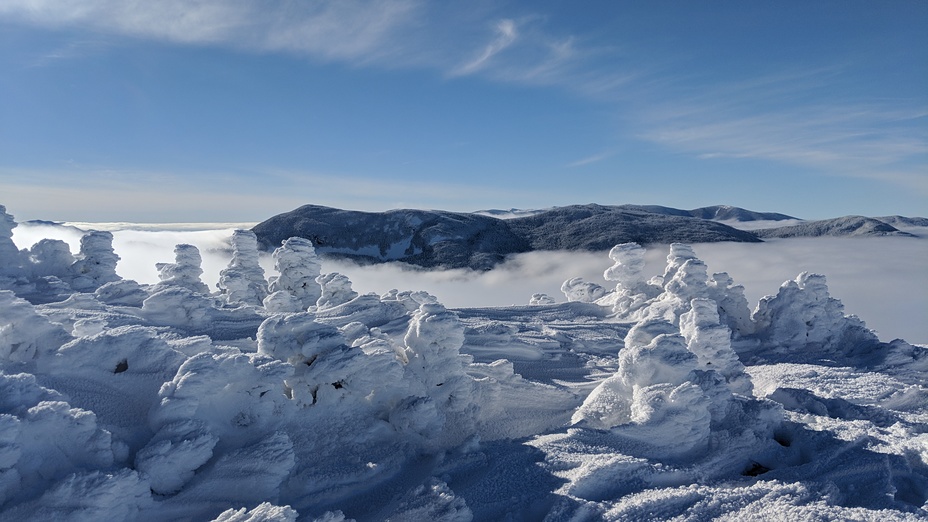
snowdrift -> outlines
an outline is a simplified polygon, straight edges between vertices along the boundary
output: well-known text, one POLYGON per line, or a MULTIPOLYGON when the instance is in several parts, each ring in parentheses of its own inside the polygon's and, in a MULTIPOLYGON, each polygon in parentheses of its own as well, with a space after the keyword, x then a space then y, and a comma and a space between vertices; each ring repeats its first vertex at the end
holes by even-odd
POLYGON ((859 318, 845 315, 840 301, 830 296, 824 275, 801 274, 750 309, 742 289, 726 273, 709 274, 690 246, 671 244, 664 272, 648 276, 641 245, 616 244, 604 275, 614 289, 572 278, 563 284, 565 303, 540 293, 522 307, 448 310, 425 291, 393 290, 382 295, 358 293, 344 274, 323 273, 312 241, 287 237, 273 253, 276 274, 265 277, 253 232, 237 230, 230 240, 233 258, 213 291, 201 282, 200 254, 194 245, 177 245, 174 263, 156 260, 161 282, 147 286, 119 278, 110 233, 88 232, 75 255, 61 241, 45 240, 21 251, 10 240, 15 222, 0 205, 0 518, 7 520, 516 520, 811 519, 916 520, 928 517, 928 349, 897 340, 883 343, 859 318))

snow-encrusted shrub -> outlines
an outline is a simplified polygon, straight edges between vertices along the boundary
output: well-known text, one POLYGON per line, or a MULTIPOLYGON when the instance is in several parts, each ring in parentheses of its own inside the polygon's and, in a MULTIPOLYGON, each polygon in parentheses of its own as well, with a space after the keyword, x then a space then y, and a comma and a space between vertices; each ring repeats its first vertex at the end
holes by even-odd
POLYGON ((7 375, 0 372, 0 505, 16 500, 21 501, 37 496, 59 480, 76 471, 90 469, 107 469, 113 466, 120 450, 114 446, 110 432, 99 427, 94 412, 72 407, 58 392, 40 386, 32 374, 7 375))
POLYGON ((141 307, 145 299, 150 295, 147 290, 133 280, 122 280, 107 283, 96 289, 94 294, 98 301, 113 306, 122 306, 141 307))
POLYGON ((317 276, 316 281, 321 286, 321 294, 316 304, 318 309, 327 308, 331 308, 348 302, 357 297, 359 294, 352 289, 351 282, 346 276, 338 273, 329 273, 317 276))
POLYGON ((90 231, 80 239, 80 251, 75 262, 70 266, 71 286, 79 292, 91 292, 108 282, 117 281, 122 278, 116 274, 116 266, 120 258, 114 251, 112 244, 113 238, 112 233, 105 231, 90 231))
POLYGON ((538 306, 555 304, 555 300, 548 295, 544 293, 535 293, 530 297, 529 305, 538 306))
POLYGON ((288 292, 283 290, 279 290, 269 294, 269 295, 263 299, 263 306, 268 313, 276 314, 277 313, 298 313, 303 311, 302 303, 300 299, 288 292))
POLYGON ((234 230, 231 240, 233 255, 228 267, 220 271, 220 278, 217 285, 226 301, 230 303, 243 303, 255 306, 261 306, 263 301, 268 295, 268 286, 263 269, 259 263, 259 256, 256 236, 251 230, 234 230))
POLYGON ((812 357, 837 357, 842 359, 859 357, 867 358, 879 343, 878 338, 857 316, 845 316, 843 304, 829 295, 825 276, 804 272, 794 280, 785 282, 780 288, 776 296, 768 296, 761 299, 752 317, 756 325, 756 332, 766 346, 782 352, 808 355, 812 357))
POLYGON ((60 278, 67 278, 69 274, 69 267, 74 263, 75 259, 71 252, 67 243, 61 240, 51 239, 42 239, 33 245, 29 250, 29 259, 31 263, 31 268, 32 274, 36 277, 54 276, 60 278))
POLYGON ((102 425, 127 444, 133 452, 151 436, 147 421, 148 411, 159 401, 158 392, 162 384, 172 378, 185 359, 185 355, 173 349, 153 328, 134 325, 104 330, 99 334, 74 340, 64 345, 51 357, 39 360, 38 373, 42 383, 66 394, 74 406, 93 409, 102 425))
POLYGON ((174 249, 175 257, 175 263, 157 263, 156 267, 160 281, 155 287, 154 292, 169 287, 181 287, 196 293, 209 294, 209 287, 199 279, 203 272, 201 267, 202 259, 199 250, 196 246, 188 244, 177 244, 174 249))
POLYGON ((650 456, 678 456, 707 449, 710 430, 710 399, 696 383, 697 356, 687 349, 685 340, 671 323, 658 319, 650 319, 637 324, 627 335, 625 347, 619 354, 619 367, 616 373, 603 381, 587 398, 571 419, 573 423, 601 429, 610 429, 622 438, 634 440, 642 447, 641 453, 650 456))
POLYGON ((597 301, 598 304, 612 307, 614 313, 619 317, 627 317, 644 306, 661 292, 661 287, 644 282, 643 270, 645 263, 645 249, 636 243, 626 243, 617 245, 610 250, 609 257, 614 261, 614 265, 606 270, 603 277, 608 281, 616 281, 615 289, 597 301))
POLYGON ((751 396, 753 387, 750 378, 745 372, 744 367, 731 346, 731 330, 720 322, 717 304, 712 299, 696 298, 691 301, 690 311, 683 314, 680 318, 680 331, 686 340, 688 349, 697 356, 700 370, 713 370, 725 378, 731 391, 747 396, 751 396))
POLYGON ((10 290, 0 290, 0 346, 0 362, 28 363, 38 358, 52 353, 73 338, 59 325, 53 324, 44 316, 38 314, 33 306, 26 301, 17 297, 10 290))
POLYGON ((14 217, 6 212, 6 207, 0 204, 0 288, 8 288, 17 279, 25 276, 23 255, 12 241, 12 229, 17 226, 14 217))
POLYGON ((744 294, 744 287, 740 285, 734 285, 733 280, 726 272, 713 274, 708 283, 708 297, 716 302, 721 324, 726 324, 737 337, 754 334, 754 324, 751 318, 751 310, 744 294))
POLYGON ((414 314, 405 337, 407 363, 406 368, 407 377, 421 384, 422 393, 435 407, 437 413, 444 418, 444 426, 441 434, 436 434, 434 441, 442 445, 448 445, 461 442, 474 432, 474 423, 478 406, 474 401, 476 383, 464 370, 460 349, 464 342, 464 328, 457 316, 439 304, 423 304, 414 314))
POLYGON ((321 263, 310 240, 294 237, 283 242, 282 246, 275 249, 272 255, 275 261, 275 267, 279 275, 271 277, 268 291, 272 293, 281 290, 288 292, 300 300, 303 311, 314 305, 321 296, 321 288, 316 281, 321 272, 321 263))
POLYGON ((149 424, 155 435, 135 456, 135 466, 150 480, 152 491, 163 494, 174 493, 183 487, 200 467, 217 453, 224 454, 262 440, 286 423, 291 413, 289 400, 284 395, 283 380, 293 373, 292 367, 265 355, 230 352, 203 352, 188 359, 178 368, 174 378, 162 385, 158 394, 159 400, 149 414, 149 424))
POLYGON ((605 290, 602 286, 592 282, 588 282, 579 277, 575 277, 567 280, 562 284, 561 289, 569 302, 583 302, 590 303, 599 299, 605 295, 605 290))
MULTIPOLYGON (((669 279, 665 279, 664 289, 662 293, 635 314, 641 319, 661 319, 677 325, 681 315, 689 310, 692 299, 708 297, 708 277, 705 263, 693 257, 684 259, 679 265, 669 264, 666 273, 672 274, 669 279)), ((674 258, 674 263, 683 258, 674 258)))

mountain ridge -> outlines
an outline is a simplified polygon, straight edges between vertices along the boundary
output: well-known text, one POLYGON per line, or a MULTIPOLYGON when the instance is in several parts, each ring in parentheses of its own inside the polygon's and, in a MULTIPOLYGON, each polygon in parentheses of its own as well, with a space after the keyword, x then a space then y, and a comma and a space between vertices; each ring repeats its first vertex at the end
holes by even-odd
MULTIPOLYGON (((758 212, 725 205, 718 205, 685 210, 655 205, 602 205, 590 203, 537 210, 512 209, 457 212, 437 210, 401 209, 378 212, 346 210, 310 204, 269 218, 252 228, 262 249, 272 250, 290 237, 302 237, 312 241, 322 257, 347 258, 363 264, 398 261, 426 268, 467 268, 481 270, 491 269, 512 254, 550 250, 591 251, 606 250, 619 243, 634 242, 644 245, 651 244, 721 242, 761 242, 765 239, 790 237, 911 235, 875 218, 848 216, 827 220, 805 221, 782 213, 758 212), (756 223, 764 225, 779 221, 801 222, 797 225, 743 230, 725 223, 756 223)), ((895 223, 915 226, 928 220, 891 215, 895 223)))

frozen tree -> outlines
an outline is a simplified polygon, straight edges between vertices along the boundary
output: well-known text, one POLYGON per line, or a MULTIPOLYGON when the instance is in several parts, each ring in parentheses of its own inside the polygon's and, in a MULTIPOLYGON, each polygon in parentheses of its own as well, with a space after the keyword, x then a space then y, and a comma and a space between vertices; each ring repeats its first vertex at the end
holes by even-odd
POLYGON ((22 279, 25 275, 23 255, 18 249, 12 239, 12 231, 17 225, 13 216, 7 213, 4 206, 0 204, 0 288, 12 288, 14 284, 18 279, 22 279))
POLYGON ((676 273, 683 265, 686 261, 697 258, 691 246, 680 243, 671 243, 667 259, 667 264, 663 275, 658 278, 662 281, 662 285, 666 285, 672 279, 676 273))
POLYGON ((619 317, 626 317, 644 306, 661 292, 661 287, 644 282, 643 270, 645 263, 645 249, 636 243, 626 243, 617 245, 611 249, 609 256, 615 264, 604 272, 604 280, 616 282, 616 289, 598 302, 604 305, 611 305, 615 314, 619 317))
POLYGON ((744 294, 744 287, 740 285, 734 285, 731 277, 726 272, 713 274, 709 282, 709 296, 717 303, 721 324, 726 324, 731 328, 732 332, 740 336, 753 334, 754 330, 754 324, 751 319, 751 311, 747 300, 744 294))
POLYGON ((708 445, 711 417, 710 411, 711 401, 696 383, 697 357, 688 350, 684 339, 673 325, 663 320, 653 319, 639 323, 629 331, 625 341, 625 347, 619 354, 619 367, 616 373, 605 380, 590 394, 572 418, 572 422, 600 429, 609 429, 624 438, 632 439, 645 446, 644 453, 672 456, 705 449, 708 445))
POLYGON ((602 286, 592 282, 587 282, 579 277, 566 280, 562 285, 561 289, 569 302, 584 302, 589 303, 597 300, 605 295, 605 290, 602 286))
POLYGON ((124 306, 141 307, 144 301, 150 294, 134 280, 121 280, 107 283, 96 289, 94 293, 95 297, 101 302, 115 306, 124 306))
POLYGON ((668 265, 668 272, 674 275, 664 283, 664 291, 645 308, 638 311, 636 315, 643 319, 649 319, 658 318, 676 325, 681 315, 689 310, 691 300, 698 297, 704 298, 708 296, 708 282, 707 267, 701 260, 694 258, 688 258, 678 266, 672 268, 668 265))
POLYGON ((423 304, 413 316, 404 339, 406 347, 406 371, 409 377, 422 385, 422 392, 433 406, 438 414, 446 418, 441 435, 437 434, 433 442, 444 444, 463 441, 467 434, 473 432, 477 406, 474 401, 475 391, 475 381, 465 372, 460 352, 464 342, 464 328, 457 316, 439 304, 423 304))
POLYGON ((49 239, 42 239, 33 245, 29 250, 29 255, 33 275, 37 277, 55 276, 61 278, 67 278, 69 267, 73 264, 75 260, 67 243, 61 240, 49 239))
POLYGON ((302 311, 302 303, 298 298, 286 291, 280 290, 269 294, 263 301, 263 305, 267 312, 272 313, 297 313, 302 311))
POLYGON ((529 303, 531 305, 550 305, 555 304, 554 299, 544 293, 536 293, 531 296, 529 303))
POLYGON ((768 296, 761 299, 752 317, 756 325, 757 334, 768 344, 782 351, 806 352, 847 356, 852 356, 859 352, 869 352, 879 341, 875 334, 856 316, 845 316, 843 303, 829 295, 825 276, 803 272, 794 280, 785 282, 780 288, 776 296, 768 296))
POLYGON ((71 286, 79 292, 92 292, 104 284, 110 282, 117 281, 121 279, 116 273, 116 265, 120 258, 114 251, 112 245, 113 237, 112 233, 105 231, 93 231, 84 235, 80 241, 80 251, 75 262, 71 265, 70 270, 72 279, 71 286))
POLYGON ((269 292, 286 291, 299 299, 303 310, 315 305, 322 293, 319 284, 315 281, 321 272, 321 263, 310 240, 294 237, 283 242, 282 246, 277 248, 272 255, 275 261, 275 267, 279 274, 270 278, 269 292))
POLYGON ((248 230, 235 230, 231 238, 233 253, 232 259, 228 267, 220 271, 220 278, 217 285, 227 302, 232 303, 240 302, 259 307, 268 293, 268 286, 263 269, 259 263, 259 258, 256 235, 248 230))
POLYGON ((717 304, 710 299, 696 298, 691 301, 690 311, 683 314, 680 318, 680 330, 686 340, 688 349, 697 356, 700 370, 713 370, 725 378, 731 391, 747 396, 751 396, 753 386, 741 362, 731 346, 731 331, 727 326, 720 324, 717 304))
POLYGON ((642 272, 645 266, 645 249, 636 243, 625 243, 614 246, 609 253, 609 257, 614 261, 614 265, 606 270, 603 276, 606 281, 615 281, 623 286, 632 287, 639 283, 644 281, 642 272))
POLYGON ((49 354, 70 340, 71 336, 59 325, 51 323, 47 317, 38 314, 33 306, 26 301, 15 296, 10 290, 0 290, 0 348, 0 362, 30 362, 44 355, 49 354))
POLYGON ((344 275, 337 273, 329 273, 317 276, 316 281, 321 286, 321 295, 317 301, 317 308, 321 309, 326 308, 331 308, 348 302, 358 297, 358 293, 353 290, 351 286, 351 281, 344 275))
POLYGON ((202 259, 199 250, 196 246, 188 244, 177 244, 174 249, 175 257, 175 263, 156 263, 160 282, 155 286, 155 291, 168 287, 182 287, 194 292, 208 295, 210 293, 207 285, 200 280, 203 271, 201 267, 202 259))

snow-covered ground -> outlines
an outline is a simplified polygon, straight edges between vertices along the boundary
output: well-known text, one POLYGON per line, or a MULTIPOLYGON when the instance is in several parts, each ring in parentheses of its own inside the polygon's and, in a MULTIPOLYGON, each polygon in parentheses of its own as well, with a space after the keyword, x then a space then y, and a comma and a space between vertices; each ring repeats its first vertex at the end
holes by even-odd
POLYGON ((536 253, 517 257, 489 273, 404 271, 394 266, 363 267, 319 262, 309 241, 290 239, 270 257, 259 258, 253 234, 229 230, 116 230, 93 233, 50 225, 19 226, 0 208, 0 331, 0 519, 7 520, 495 520, 925 520, 928 514, 928 349, 892 338, 925 343, 926 238, 775 240, 760 244, 674 245, 644 249, 630 243, 601 254, 536 253), (880 311, 887 320, 870 331, 880 311))

